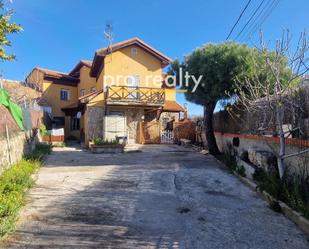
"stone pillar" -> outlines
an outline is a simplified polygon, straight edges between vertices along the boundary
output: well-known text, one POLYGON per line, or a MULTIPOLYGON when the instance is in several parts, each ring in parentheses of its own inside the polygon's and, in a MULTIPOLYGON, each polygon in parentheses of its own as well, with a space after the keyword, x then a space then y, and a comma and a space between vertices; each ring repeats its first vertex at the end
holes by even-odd
POLYGON ((140 121, 142 121, 144 114, 144 110, 142 109, 127 109, 126 113, 127 121, 127 129, 128 139, 128 143, 137 143, 137 137, 138 125, 140 121))
POLYGON ((85 125, 85 128, 86 140, 89 140, 85 142, 88 143, 88 141, 98 137, 102 138, 103 136, 103 125, 104 111, 104 107, 102 107, 88 106, 86 111, 87 113, 85 116, 85 124, 87 121, 87 125, 85 125))

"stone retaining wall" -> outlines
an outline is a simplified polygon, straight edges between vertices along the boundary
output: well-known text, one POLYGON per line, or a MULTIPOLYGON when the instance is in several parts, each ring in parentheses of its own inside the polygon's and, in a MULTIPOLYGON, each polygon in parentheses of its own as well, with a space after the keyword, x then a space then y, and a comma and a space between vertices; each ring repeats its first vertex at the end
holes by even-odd
POLYGON ((0 138, 0 174, 11 164, 13 164, 21 160, 24 154, 26 149, 25 145, 26 141, 25 133, 23 132, 17 132, 9 135, 9 139, 8 141, 5 135, 1 135, 0 138))
MULTIPOLYGON (((237 152, 239 156, 245 151, 255 150, 258 151, 267 151, 271 152, 274 150, 279 152, 279 146, 277 138, 269 137, 262 137, 251 135, 225 133, 215 133, 217 143, 220 151, 228 151, 231 145, 237 152), (233 138, 237 138, 235 137, 239 138, 239 146, 233 146, 233 138)), ((305 169, 309 174, 309 153, 301 155, 292 157, 285 159, 286 164, 291 173, 302 173, 305 169)), ((309 141, 302 140, 288 139, 286 146, 286 154, 290 154, 298 152, 305 149, 309 147, 309 141)))

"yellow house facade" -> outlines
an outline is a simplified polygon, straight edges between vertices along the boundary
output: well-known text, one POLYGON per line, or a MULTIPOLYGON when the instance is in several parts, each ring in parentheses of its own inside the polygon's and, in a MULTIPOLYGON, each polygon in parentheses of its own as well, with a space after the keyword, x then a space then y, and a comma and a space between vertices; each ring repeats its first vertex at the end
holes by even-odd
POLYGON ((27 83, 40 89, 43 93, 42 101, 51 108, 52 126, 63 126, 66 138, 73 137, 87 143, 97 137, 109 140, 123 139, 128 143, 137 143, 138 122, 148 122, 178 118, 177 113, 183 112, 184 108, 176 102, 176 88, 166 87, 163 82, 164 74, 163 70, 172 60, 136 37, 128 40, 115 44, 107 48, 98 49, 95 53, 93 60, 89 61, 82 60, 67 74, 39 68, 33 69, 26 79, 27 83))

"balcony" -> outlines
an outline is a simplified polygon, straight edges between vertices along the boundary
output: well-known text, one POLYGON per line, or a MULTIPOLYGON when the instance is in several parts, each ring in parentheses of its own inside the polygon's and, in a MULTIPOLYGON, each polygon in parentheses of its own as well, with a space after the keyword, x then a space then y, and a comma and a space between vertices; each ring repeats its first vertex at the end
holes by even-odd
POLYGON ((135 87, 125 86, 111 86, 107 88, 105 93, 105 97, 107 104, 116 105, 140 105, 159 106, 163 106, 165 99, 165 90, 160 88, 135 87))

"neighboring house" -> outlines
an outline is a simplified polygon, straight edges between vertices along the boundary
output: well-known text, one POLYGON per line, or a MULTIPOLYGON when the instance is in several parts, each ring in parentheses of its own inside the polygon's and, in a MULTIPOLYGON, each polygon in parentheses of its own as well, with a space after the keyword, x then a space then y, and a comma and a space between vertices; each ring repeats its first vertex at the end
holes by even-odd
POLYGON ((42 90, 42 99, 50 104, 53 122, 58 127, 64 126, 66 139, 72 136, 84 140, 86 144, 92 139, 99 137, 110 140, 119 137, 127 137, 129 143, 137 143, 137 132, 139 122, 144 121, 167 120, 172 118, 177 120, 179 113, 185 111, 183 107, 176 102, 176 89, 172 87, 166 87, 163 83, 163 69, 171 62, 169 58, 136 37, 113 45, 108 48, 98 49, 95 53, 93 61, 82 60, 68 74, 35 67, 26 79, 27 84, 42 90))
POLYGON ((10 96, 11 100, 13 100, 15 103, 22 104, 26 101, 28 103, 41 97, 41 92, 38 91, 34 89, 30 88, 25 85, 25 82, 13 80, 3 79, 0 86, 7 90, 10 96))
MULTIPOLYGON (((39 128, 43 121, 44 117, 43 109, 39 102, 41 99, 42 93, 35 89, 29 88, 25 82, 21 81, 12 80, 4 79, 0 79, 0 87, 6 90, 8 94, 11 101, 18 105, 22 108, 23 120, 23 127, 25 131, 29 131, 35 128, 39 128)), ((11 131, 14 131, 16 129, 11 124, 7 124, 11 131)), ((4 115, 2 117, 2 122, 7 121, 7 114, 5 118, 4 115)), ((0 113, 5 114, 1 110, 0 113)), ((26 135, 31 135, 31 132, 26 135)), ((21 127, 17 128, 20 130, 21 127)), ((3 108, 5 107, 1 106, 3 110, 3 108)))

